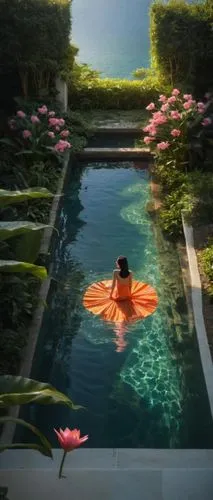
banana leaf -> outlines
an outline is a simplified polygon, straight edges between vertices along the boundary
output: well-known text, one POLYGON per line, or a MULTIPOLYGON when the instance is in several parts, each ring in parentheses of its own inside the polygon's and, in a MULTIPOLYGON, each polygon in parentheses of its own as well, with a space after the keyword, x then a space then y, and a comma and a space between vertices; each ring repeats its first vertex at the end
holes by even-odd
POLYGON ((34 187, 36 188, 31 188, 19 191, 20 190, 12 191, 1 189, 0 190, 0 207, 4 207, 11 204, 23 202, 31 199, 48 198, 54 197, 53 196, 53 194, 45 188, 44 188, 34 187))
POLYGON ((11 260, 0 260, 0 273, 29 273, 39 278, 39 279, 43 279, 47 278, 47 272, 46 268, 42 266, 38 266, 28 262, 24 262, 11 260))
POLYGON ((44 229, 49 226, 39 223, 35 223, 28 221, 8 221, 6 222, 0 222, 0 241, 3 241, 8 239, 14 237, 25 234, 30 232, 43 230, 44 229))
POLYGON ((38 381, 18 376, 18 377, 10 375, 0 376, 0 407, 4 407, 16 405, 20 405, 29 403, 48 404, 62 404, 67 406, 73 410, 75 409, 79 409, 82 407, 74 405, 70 398, 56 389, 52 386, 46 383, 42 383, 38 381))
POLYGON ((1 417, 0 420, 0 425, 10 422, 20 425, 21 425, 33 432, 39 439, 40 440, 40 444, 32 443, 33 444, 26 443, 22 443, 6 444, 0 445, 0 452, 1 452, 7 449, 16 448, 26 448, 35 449, 39 451, 44 455, 52 458, 52 454, 51 445, 44 435, 39 431, 36 427, 22 419, 7 416, 5 417, 1 417))

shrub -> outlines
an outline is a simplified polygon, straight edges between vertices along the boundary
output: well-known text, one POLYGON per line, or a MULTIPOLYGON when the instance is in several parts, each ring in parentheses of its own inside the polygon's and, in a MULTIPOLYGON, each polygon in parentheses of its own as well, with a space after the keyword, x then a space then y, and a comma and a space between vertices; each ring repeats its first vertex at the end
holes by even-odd
POLYGON ((180 170, 187 167, 189 156, 189 149, 190 129, 195 119, 200 121, 201 127, 209 127, 213 121, 208 117, 202 118, 206 108, 206 104, 202 102, 197 102, 193 98, 191 94, 181 94, 180 90, 175 88, 169 97, 163 94, 158 98, 158 104, 151 102, 146 109, 152 113, 151 118, 143 130, 147 134, 144 138, 144 143, 150 146, 150 148, 154 153, 157 160, 164 164, 164 166, 169 165, 180 170))
POLYGON ((1 34, 0 65, 4 72, 17 70, 21 79, 23 95, 27 97, 29 90, 29 81, 32 85, 31 94, 35 93, 36 95, 47 94, 53 79, 63 64, 64 58, 69 45, 70 23, 70 0, 18 0, 1 0, 0 5, 0 28, 1 34))
POLYGON ((155 79, 148 78, 142 81, 132 80, 124 80, 104 78, 103 79, 99 78, 95 75, 91 78, 80 78, 69 83, 69 106, 73 109, 121 109, 125 110, 142 108, 148 104, 151 100, 155 99, 162 88, 161 84, 155 79))
POLYGON ((194 4, 189 4, 182 0, 171 0, 166 4, 162 1, 158 1, 153 4, 151 10, 151 53, 152 65, 159 73, 160 77, 173 86, 180 86, 195 91, 195 95, 200 95, 213 86, 213 78, 211 69, 213 65, 213 33, 212 29, 213 15, 212 2, 194 4))
POLYGON ((199 258, 203 272, 204 272, 209 282, 208 285, 207 290, 209 294, 213 297, 213 244, 209 244, 205 249, 200 252, 199 258))

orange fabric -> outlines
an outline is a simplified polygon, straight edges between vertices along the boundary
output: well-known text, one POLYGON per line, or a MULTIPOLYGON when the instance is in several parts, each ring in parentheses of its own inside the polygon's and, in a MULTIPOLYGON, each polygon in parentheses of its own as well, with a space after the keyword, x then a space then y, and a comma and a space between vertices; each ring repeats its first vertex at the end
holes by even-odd
POLYGON ((112 284, 112 280, 104 280, 106 281, 96 282, 89 286, 87 289, 83 299, 83 306, 95 315, 100 315, 105 321, 120 322, 133 322, 145 318, 154 312, 158 304, 158 299, 157 294, 153 287, 145 283, 133 280, 132 285, 130 298, 126 298, 127 290, 127 285, 123 285, 120 282, 115 293, 115 299, 110 299, 109 296, 112 284))

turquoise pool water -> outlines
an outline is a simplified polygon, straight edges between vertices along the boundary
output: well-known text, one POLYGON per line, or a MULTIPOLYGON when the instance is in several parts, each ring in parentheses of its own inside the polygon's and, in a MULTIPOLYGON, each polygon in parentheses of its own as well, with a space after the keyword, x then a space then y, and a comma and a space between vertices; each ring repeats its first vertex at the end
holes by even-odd
POLYGON ((28 418, 34 421, 57 447, 57 443, 52 428, 76 426, 89 435, 88 447, 199 448, 212 448, 212 424, 194 329, 185 300, 178 258, 175 248, 164 239, 146 210, 147 204, 150 200, 150 184, 147 170, 138 169, 133 162, 119 163, 92 163, 76 166, 68 180, 58 219, 58 231, 52 255, 53 265, 53 278, 46 311, 41 331, 32 373, 32 377, 49 382, 70 396, 76 404, 82 405, 87 409, 73 412, 63 407, 29 407, 28 418), (107 324, 84 309, 82 299, 85 290, 91 282, 111 278, 115 258, 120 254, 126 254, 136 279, 147 281, 157 289, 160 300, 159 307, 152 316, 131 326, 120 338, 113 324, 107 324))

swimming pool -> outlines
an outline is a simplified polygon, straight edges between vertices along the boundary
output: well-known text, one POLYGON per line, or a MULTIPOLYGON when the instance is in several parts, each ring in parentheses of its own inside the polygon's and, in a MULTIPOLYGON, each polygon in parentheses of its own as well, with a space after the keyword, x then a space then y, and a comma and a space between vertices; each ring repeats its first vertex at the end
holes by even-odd
POLYGON ((61 406, 43 407, 30 405, 27 417, 39 427, 57 448, 58 444, 52 428, 76 426, 89 435, 88 447, 163 448, 212 448, 212 423, 194 328, 191 322, 185 298, 178 255, 174 246, 163 238, 158 226, 148 214, 146 208, 151 198, 149 175, 147 170, 140 170, 134 162, 98 163, 76 164, 67 181, 58 219, 58 232, 52 253, 53 278, 31 376, 49 382, 70 396, 76 404, 83 405, 86 409, 73 412, 61 406), (90 314, 82 305, 82 299, 85 289, 92 282, 111 278, 115 260, 120 253, 126 255, 136 279, 148 282, 156 288, 160 300, 159 307, 153 315, 129 327, 121 339, 112 324, 105 323, 99 318, 90 314))

